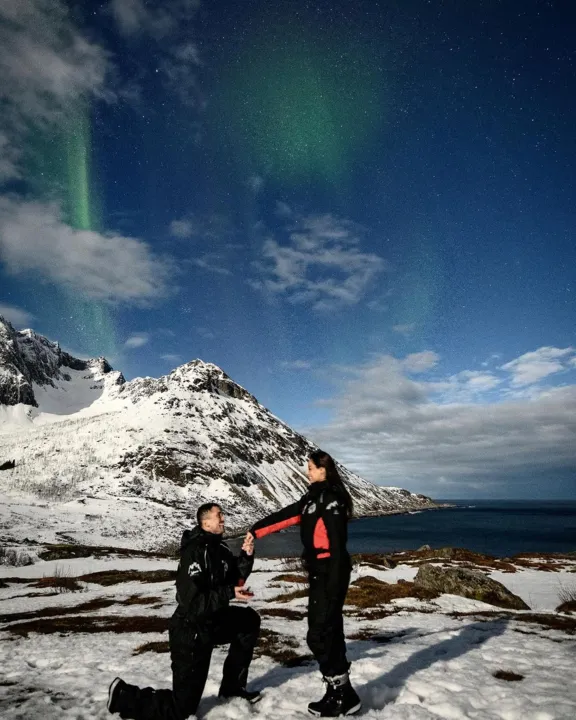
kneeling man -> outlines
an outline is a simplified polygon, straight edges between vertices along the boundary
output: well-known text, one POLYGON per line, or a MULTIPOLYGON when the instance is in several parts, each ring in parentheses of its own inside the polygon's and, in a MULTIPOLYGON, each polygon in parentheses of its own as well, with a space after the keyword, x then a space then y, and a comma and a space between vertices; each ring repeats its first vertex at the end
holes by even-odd
POLYGON ((195 714, 205 686, 213 647, 218 644, 231 644, 224 664, 219 696, 227 698, 240 697, 253 704, 260 699, 260 693, 246 690, 249 667, 260 630, 260 616, 252 608, 229 605, 232 599, 247 601, 252 595, 243 586, 252 569, 254 546, 252 537, 245 540, 239 556, 235 557, 222 538, 224 530, 224 515, 220 506, 214 503, 201 505, 197 512, 197 527, 184 532, 181 543, 181 557, 176 578, 177 606, 170 623, 169 636, 173 682, 173 690, 142 689, 116 678, 110 686, 108 708, 111 713, 119 713, 121 718, 136 720, 183 720, 195 714))

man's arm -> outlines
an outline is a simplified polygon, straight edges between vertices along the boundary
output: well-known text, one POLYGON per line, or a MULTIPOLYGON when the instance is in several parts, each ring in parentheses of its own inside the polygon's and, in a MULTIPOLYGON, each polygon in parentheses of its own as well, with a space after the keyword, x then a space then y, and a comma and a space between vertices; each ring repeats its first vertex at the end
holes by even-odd
POLYGON ((255 523, 249 531, 257 540, 267 535, 300 523, 301 519, 301 502, 300 500, 276 512, 271 514, 255 523))
POLYGON ((178 604, 185 609, 187 615, 192 619, 201 619, 228 605, 230 600, 234 598, 236 594, 233 584, 212 587, 210 573, 205 563, 205 555, 203 549, 196 548, 185 553, 181 560, 177 576, 177 596, 178 604))

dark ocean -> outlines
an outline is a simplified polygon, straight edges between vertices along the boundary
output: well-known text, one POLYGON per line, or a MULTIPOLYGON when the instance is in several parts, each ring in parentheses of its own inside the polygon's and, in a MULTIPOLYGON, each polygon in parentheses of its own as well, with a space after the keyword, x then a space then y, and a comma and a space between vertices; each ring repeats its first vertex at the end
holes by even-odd
MULTIPOLYGON (((427 543, 433 548, 447 546, 460 547, 501 557, 523 552, 559 552, 576 551, 576 501, 526 501, 448 500, 455 508, 356 520, 349 524, 349 549, 351 553, 389 552, 406 549, 416 549, 427 543)), ((257 544, 257 554, 262 557, 271 556, 297 556, 301 552, 298 530, 296 528, 261 539, 257 544)))

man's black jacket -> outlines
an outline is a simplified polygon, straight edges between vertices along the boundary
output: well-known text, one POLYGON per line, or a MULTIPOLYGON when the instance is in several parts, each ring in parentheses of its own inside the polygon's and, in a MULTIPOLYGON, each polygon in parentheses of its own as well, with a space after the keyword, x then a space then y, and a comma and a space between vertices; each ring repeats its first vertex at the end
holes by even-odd
POLYGON ((239 557, 235 557, 220 535, 206 532, 199 527, 192 530, 186 530, 183 534, 181 542, 181 557, 177 572, 176 585, 178 606, 176 612, 177 616, 196 623, 201 623, 209 618, 216 611, 228 605, 230 600, 235 597, 234 587, 242 584, 250 574, 254 559, 242 550, 239 557))

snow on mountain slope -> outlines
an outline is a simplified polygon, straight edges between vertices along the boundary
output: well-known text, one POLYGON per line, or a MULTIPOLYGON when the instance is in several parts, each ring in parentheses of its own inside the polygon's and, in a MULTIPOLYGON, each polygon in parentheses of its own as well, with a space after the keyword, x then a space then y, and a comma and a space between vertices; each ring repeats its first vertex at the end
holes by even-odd
MULTIPOLYGON (((0 420, 0 462, 16 459, 16 468, 0 472, 0 524, 5 538, 40 540, 46 542, 68 541, 152 549, 177 537, 200 503, 215 500, 222 504, 228 516, 228 529, 240 531, 255 519, 295 500, 307 486, 304 471, 306 456, 316 447, 265 409, 251 394, 235 383, 217 366, 196 359, 159 378, 138 378, 128 383, 103 360, 79 361, 63 353, 57 345, 28 330, 17 334, 9 327, 10 354, 0 340, 0 373, 4 371, 4 397, 15 398, 14 389, 26 387, 26 402, 4 404, 0 420)), ((341 468, 355 501, 358 516, 432 507, 430 499, 396 488, 380 488, 341 468)))

